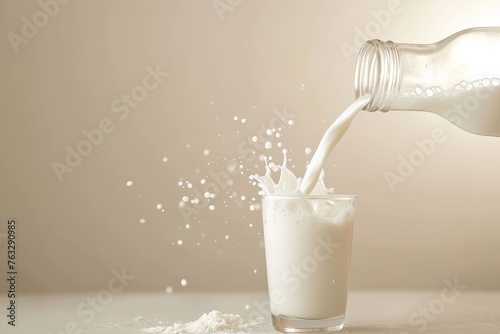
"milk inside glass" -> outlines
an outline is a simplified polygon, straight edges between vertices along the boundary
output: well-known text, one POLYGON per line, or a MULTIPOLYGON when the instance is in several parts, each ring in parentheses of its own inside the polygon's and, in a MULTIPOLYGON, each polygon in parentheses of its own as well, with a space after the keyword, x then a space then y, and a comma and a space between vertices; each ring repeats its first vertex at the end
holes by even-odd
POLYGON ((303 197, 297 196, 263 196, 262 203, 268 284, 272 316, 284 316, 290 318, 315 319, 323 319, 341 317, 342 326, 346 307, 348 286, 355 198, 351 196, 328 195, 303 197))

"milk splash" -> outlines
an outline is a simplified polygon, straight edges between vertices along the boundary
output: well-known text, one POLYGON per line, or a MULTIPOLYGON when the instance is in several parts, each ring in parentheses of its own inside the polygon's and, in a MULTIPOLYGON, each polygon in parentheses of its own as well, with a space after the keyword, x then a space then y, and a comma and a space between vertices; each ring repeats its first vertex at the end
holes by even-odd
MULTIPOLYGON (((283 153, 284 156, 282 165, 280 166, 268 161, 264 157, 266 164, 266 172, 264 176, 255 175, 255 179, 258 181, 258 185, 261 187, 263 195, 301 195, 300 189, 302 182, 302 178, 297 178, 291 170, 287 168, 287 150, 284 148, 283 153), (272 177, 272 174, 277 172, 280 171, 279 182, 275 183, 272 177)), ((327 188, 324 183, 324 172, 321 170, 314 188, 311 193, 311 195, 325 195, 333 193, 334 189, 332 188, 327 188)))
POLYGON ((303 179, 295 176, 293 172, 287 168, 287 151, 283 150, 284 159, 282 165, 280 166, 266 160, 266 172, 264 176, 255 176, 264 195, 327 195, 333 193, 334 189, 326 187, 324 183, 324 175, 323 166, 328 156, 347 131, 355 116, 367 105, 371 98, 370 94, 359 98, 342 113, 332 124, 328 129, 321 140, 307 168, 303 179), (279 182, 275 183, 271 174, 280 171, 279 182))

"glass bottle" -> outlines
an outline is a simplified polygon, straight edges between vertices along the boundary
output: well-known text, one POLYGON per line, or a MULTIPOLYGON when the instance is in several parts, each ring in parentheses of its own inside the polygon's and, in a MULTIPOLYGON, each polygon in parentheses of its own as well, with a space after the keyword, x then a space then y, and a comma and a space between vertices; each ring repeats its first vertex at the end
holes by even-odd
POLYGON ((461 31, 439 42, 432 44, 404 44, 374 40, 367 41, 360 50, 357 58, 354 85, 356 98, 369 93, 372 97, 365 110, 371 111, 412 110, 432 112, 439 115, 468 132, 483 135, 500 136, 500 27, 490 27, 488 28, 473 28, 461 31))

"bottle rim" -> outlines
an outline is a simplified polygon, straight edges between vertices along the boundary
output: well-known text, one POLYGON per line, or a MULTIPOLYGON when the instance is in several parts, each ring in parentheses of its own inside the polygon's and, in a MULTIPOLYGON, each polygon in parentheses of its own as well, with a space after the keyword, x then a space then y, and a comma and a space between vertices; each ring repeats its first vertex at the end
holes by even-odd
POLYGON ((399 94, 400 78, 400 55, 397 44, 390 41, 384 42, 380 40, 369 40, 363 44, 358 54, 355 68, 354 87, 355 95, 356 99, 363 95, 370 94, 372 98, 364 109, 368 111, 388 111, 399 94))

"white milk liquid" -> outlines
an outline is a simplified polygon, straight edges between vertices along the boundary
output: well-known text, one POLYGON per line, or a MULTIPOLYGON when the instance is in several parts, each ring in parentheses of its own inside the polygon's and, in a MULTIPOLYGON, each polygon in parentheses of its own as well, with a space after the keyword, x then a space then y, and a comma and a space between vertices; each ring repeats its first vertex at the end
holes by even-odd
POLYGON ((306 195, 310 194, 318 180, 325 161, 330 153, 346 132, 355 116, 367 105, 370 100, 371 96, 363 96, 359 98, 340 115, 328 129, 324 135, 306 170, 303 181, 300 186, 301 193, 306 195))
POLYGON ((268 284, 272 314, 298 318, 319 319, 338 317, 345 314, 348 287, 354 208, 354 197, 332 197, 328 199, 320 199, 312 197, 303 197, 309 195, 326 195, 334 192, 324 185, 322 167, 328 155, 346 132, 354 117, 369 101, 369 97, 362 97, 354 103, 330 126, 320 143, 308 167, 303 181, 295 176, 287 167, 286 149, 284 152, 284 160, 281 167, 272 163, 266 164, 266 175, 255 177, 264 194, 262 201, 268 284), (280 171, 279 182, 275 183, 270 174, 280 171))
POLYGON ((342 201, 302 198, 294 200, 287 198, 280 199, 263 197, 263 207, 265 247, 271 314, 308 319, 322 319, 343 316, 346 308, 351 250, 354 206, 354 199, 342 201))
POLYGON ((496 78, 484 78, 479 80, 469 81, 462 81, 450 87, 445 88, 437 87, 426 87, 418 86, 410 88, 402 92, 402 96, 398 105, 398 109, 411 110, 431 110, 461 128, 471 133, 482 135, 495 136, 500 136, 500 114, 498 106, 500 105, 500 79, 496 78))

